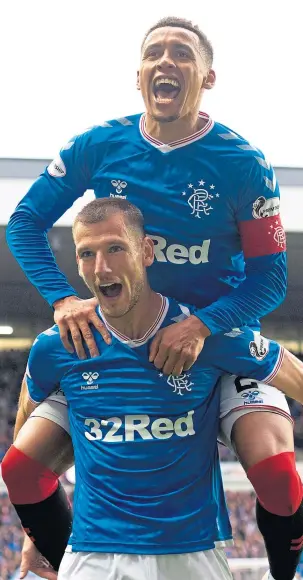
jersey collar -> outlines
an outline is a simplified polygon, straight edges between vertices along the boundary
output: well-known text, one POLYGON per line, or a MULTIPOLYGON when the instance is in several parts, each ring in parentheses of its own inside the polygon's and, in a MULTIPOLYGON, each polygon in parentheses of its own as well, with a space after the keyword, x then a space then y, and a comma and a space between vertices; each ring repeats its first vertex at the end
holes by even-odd
POLYGON ((173 150, 190 144, 206 136, 212 129, 214 125, 214 121, 209 117, 209 115, 203 112, 199 112, 199 118, 202 118, 207 121, 203 128, 195 133, 185 138, 172 142, 168 144, 165 144, 149 135, 145 128, 145 114, 142 114, 139 123, 139 127, 141 135, 143 139, 162 152, 167 153, 173 150))
POLYGON ((161 295, 161 305, 157 316, 155 320, 147 331, 142 338, 138 339, 132 339, 121 333, 107 322, 101 310, 100 306, 98 306, 98 313, 102 320, 104 324, 110 332, 118 341, 128 345, 132 348, 138 347, 144 345, 147 341, 153 337, 162 325, 167 313, 169 305, 169 299, 161 295))

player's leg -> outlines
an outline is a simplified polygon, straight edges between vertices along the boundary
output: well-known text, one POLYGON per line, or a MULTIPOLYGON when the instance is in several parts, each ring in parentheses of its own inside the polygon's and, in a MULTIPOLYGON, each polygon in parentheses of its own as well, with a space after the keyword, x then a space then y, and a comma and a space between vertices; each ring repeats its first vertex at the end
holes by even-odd
POLYGON ((222 379, 221 402, 223 441, 228 444, 229 439, 257 494, 257 522, 264 539, 268 555, 272 577, 276 580, 293 580, 303 546, 303 519, 302 482, 296 470, 292 422, 284 395, 272 387, 244 379, 232 377, 222 379))
POLYGON ((255 412, 243 416, 237 419, 232 432, 232 440, 237 454, 256 492, 258 498, 256 508, 258 526, 264 538, 270 565, 272 577, 276 580, 293 580, 302 550, 303 538, 303 518, 302 483, 299 475, 296 470, 292 427, 289 421, 281 415, 270 413, 255 412))
POLYGON ((4 458, 2 464, 2 470, 3 478, 8 488, 9 496, 20 518, 22 524, 40 552, 45 556, 55 569, 58 569, 61 560, 71 531, 72 515, 69 501, 64 490, 57 477, 64 473, 73 462, 73 451, 70 437, 68 433, 69 426, 66 405, 53 401, 48 400, 38 407, 21 429, 15 441, 4 458))

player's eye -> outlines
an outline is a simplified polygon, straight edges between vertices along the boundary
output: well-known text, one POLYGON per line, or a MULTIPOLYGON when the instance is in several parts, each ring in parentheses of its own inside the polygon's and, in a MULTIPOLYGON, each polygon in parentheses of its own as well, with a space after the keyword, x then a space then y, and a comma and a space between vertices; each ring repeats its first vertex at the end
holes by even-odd
POLYGON ((190 58, 190 57, 189 53, 183 50, 179 50, 177 53, 177 56, 180 58, 190 58))
POLYGON ((80 253, 80 258, 83 259, 88 258, 93 256, 93 252, 89 250, 85 250, 80 253))
POLYGON ((145 53, 144 58, 157 58, 159 55, 159 51, 155 50, 152 50, 145 53))
POLYGON ((117 244, 110 246, 108 250, 109 253, 116 253, 122 251, 123 251, 123 247, 117 244))

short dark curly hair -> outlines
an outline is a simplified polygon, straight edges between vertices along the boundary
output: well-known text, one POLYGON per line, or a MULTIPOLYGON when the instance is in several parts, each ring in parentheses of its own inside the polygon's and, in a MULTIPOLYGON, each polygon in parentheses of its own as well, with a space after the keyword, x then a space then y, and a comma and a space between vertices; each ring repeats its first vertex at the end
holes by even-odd
POLYGON ((177 17, 170 16, 161 19, 148 29, 145 35, 142 43, 141 48, 144 46, 146 39, 150 33, 159 28, 166 27, 178 27, 183 28, 192 32, 196 34, 199 39, 200 48, 203 55, 206 60, 207 66, 211 68, 213 61, 214 53, 212 45, 205 34, 201 31, 199 27, 189 20, 177 17))

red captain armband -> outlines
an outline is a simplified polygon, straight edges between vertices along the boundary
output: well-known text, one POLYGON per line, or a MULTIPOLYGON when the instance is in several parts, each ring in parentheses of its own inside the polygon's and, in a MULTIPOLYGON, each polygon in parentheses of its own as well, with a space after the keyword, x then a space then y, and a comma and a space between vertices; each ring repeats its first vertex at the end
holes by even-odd
POLYGON ((274 216, 266 217, 259 219, 255 219, 239 222, 239 229, 242 243, 242 247, 245 258, 259 257, 286 251, 286 237, 284 229, 281 223, 280 215, 276 215, 274 216))

